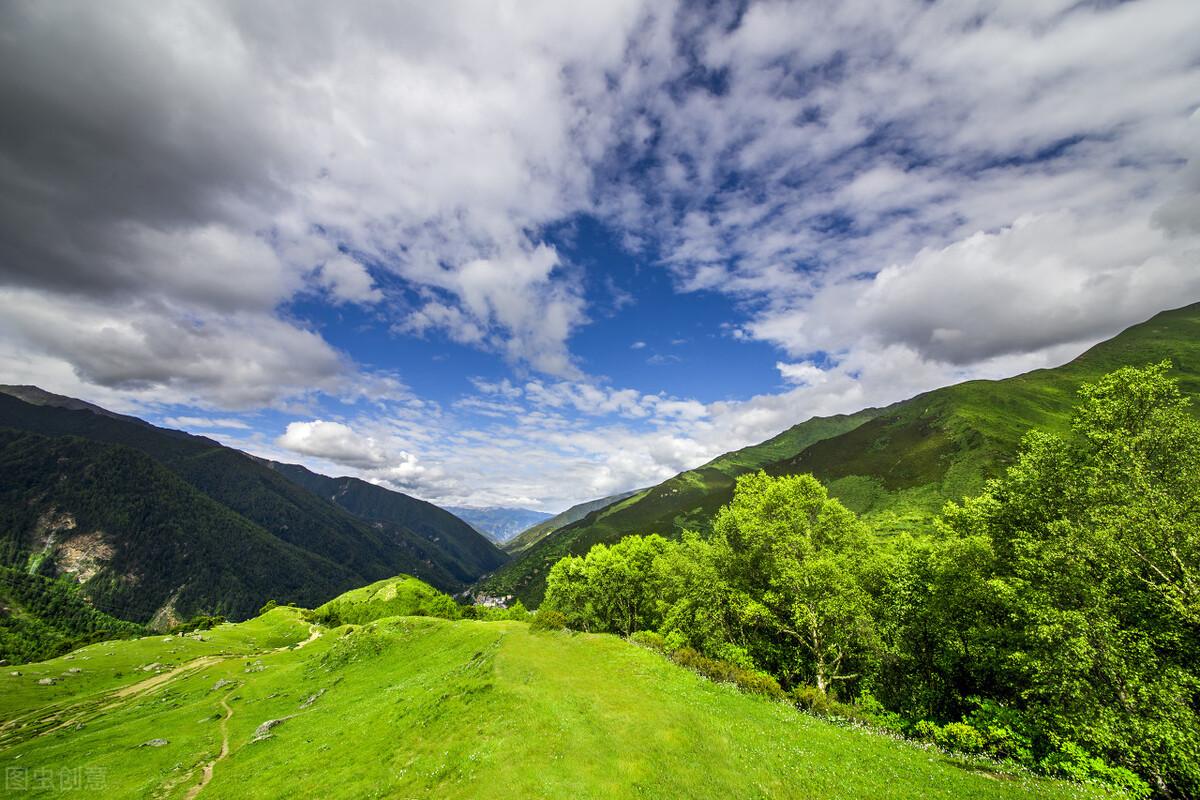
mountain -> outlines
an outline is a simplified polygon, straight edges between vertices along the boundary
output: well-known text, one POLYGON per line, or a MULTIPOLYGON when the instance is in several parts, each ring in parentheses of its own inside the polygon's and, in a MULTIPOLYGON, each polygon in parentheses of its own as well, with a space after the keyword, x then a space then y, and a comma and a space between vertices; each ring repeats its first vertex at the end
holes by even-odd
POLYGON ((451 512, 428 502, 351 477, 331 478, 311 471, 301 466, 268 461, 267 465, 290 480, 373 525, 393 525, 415 533, 440 549, 439 561, 458 581, 469 582, 483 572, 490 572, 507 561, 507 555, 473 527, 451 512))
POLYGON ((558 529, 583 518, 593 511, 601 509, 639 493, 642 490, 634 490, 578 504, 567 509, 559 514, 544 520, 522 531, 503 544, 503 549, 511 555, 522 552, 558 529))
MULTIPOLYGON (((59 774, 81 775, 83 797, 246 798, 561 798, 887 798, 905 800, 1115 797, 1101 788, 1033 777, 990 762, 969 760, 802 713, 793 707, 712 682, 648 649, 614 636, 532 631, 528 624, 388 615, 365 624, 331 628, 311 624, 302 609, 278 607, 248 622, 220 625, 197 636, 155 637, 91 645, 61 658, 0 671, 0 750, 10 787, 34 786, 31 796, 57 796, 59 774), (55 775, 53 789, 36 791, 42 775, 55 775)), ((363 607, 360 593, 334 602, 343 607, 363 607)))
POLYGON ((1068 364, 997 381, 971 381, 931 391, 884 408, 864 410, 851 415, 808 420, 759 445, 732 452, 624 500, 592 512, 536 542, 479 585, 491 594, 513 594, 531 606, 540 602, 548 569, 564 555, 585 553, 595 543, 615 541, 628 534, 660 533, 671 536, 686 528, 702 529, 711 515, 730 499, 736 476, 760 468, 775 475, 811 472, 829 487, 831 493, 886 533, 905 531, 922 525, 946 503, 975 493, 1009 461, 1026 430, 1066 431, 1078 386, 1119 367, 1171 359, 1185 392, 1200 397, 1200 303, 1160 314, 1092 348, 1068 364))
POLYGON ((458 519, 419 501, 375 486, 363 491, 383 511, 377 519, 363 519, 296 482, 299 467, 288 476, 257 459, 211 440, 95 409, 86 403, 20 387, 20 393, 37 401, 36 405, 0 392, 0 565, 23 572, 71 578, 97 609, 122 619, 164 626, 203 610, 243 620, 269 599, 315 605, 347 589, 402 572, 415 575, 444 590, 457 591, 503 562, 505 555, 458 519))
POLYGON ((504 544, 531 526, 551 518, 552 514, 521 508, 495 507, 457 507, 451 506, 446 509, 498 544, 504 544))

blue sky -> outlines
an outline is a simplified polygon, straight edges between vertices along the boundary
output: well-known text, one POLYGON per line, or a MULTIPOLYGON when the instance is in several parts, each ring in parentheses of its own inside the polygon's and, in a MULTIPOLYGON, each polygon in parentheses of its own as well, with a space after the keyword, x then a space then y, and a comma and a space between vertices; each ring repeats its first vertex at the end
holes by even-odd
POLYGON ((679 4, 654 0, 586 4, 352 4, 124 3, 7 4, 0 14, 0 96, 0 381, 32 383, 333 474, 352 474, 447 505, 518 505, 545 510, 649 484, 814 416, 891 402, 946 383, 1056 364, 1152 313, 1200 299, 1200 5, 1180 0, 1103 3, 1052 2, 679 4))

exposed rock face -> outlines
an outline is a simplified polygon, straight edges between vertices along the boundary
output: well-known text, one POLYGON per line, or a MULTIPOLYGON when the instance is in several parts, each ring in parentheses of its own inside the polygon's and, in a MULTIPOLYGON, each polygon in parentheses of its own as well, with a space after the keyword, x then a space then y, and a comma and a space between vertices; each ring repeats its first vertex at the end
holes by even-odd
POLYGON ((179 587, 153 616, 147 626, 152 630, 167 630, 183 621, 175 606, 183 587, 179 587))
POLYGON ((79 583, 85 583, 110 563, 115 553, 113 546, 108 542, 104 533, 100 531, 75 534, 63 540, 55 549, 55 562, 61 572, 72 575, 79 583))

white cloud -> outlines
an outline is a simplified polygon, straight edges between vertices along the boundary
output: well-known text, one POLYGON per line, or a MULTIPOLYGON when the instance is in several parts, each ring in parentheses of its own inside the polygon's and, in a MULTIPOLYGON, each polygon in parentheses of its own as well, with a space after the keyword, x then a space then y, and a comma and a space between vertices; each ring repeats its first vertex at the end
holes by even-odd
POLYGON ((365 266, 351 258, 343 255, 327 261, 320 270, 318 281, 340 302, 349 302, 367 304, 376 303, 383 299, 383 293, 376 287, 372 278, 365 266))
POLYGON ((169 417, 163 420, 165 424, 184 429, 209 429, 214 428, 228 430, 248 430, 252 427, 242 420, 227 418, 215 418, 183 416, 181 417, 169 417))

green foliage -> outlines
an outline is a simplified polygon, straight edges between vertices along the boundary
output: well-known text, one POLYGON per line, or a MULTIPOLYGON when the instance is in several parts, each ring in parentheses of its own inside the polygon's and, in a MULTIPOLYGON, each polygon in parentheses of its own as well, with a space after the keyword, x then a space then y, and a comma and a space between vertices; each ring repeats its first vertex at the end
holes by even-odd
POLYGON ((612 546, 598 545, 584 557, 573 557, 565 559, 554 566, 547 580, 547 595, 543 607, 561 612, 572 627, 586 631, 612 632, 627 635, 636 630, 656 627, 658 588, 654 579, 656 559, 668 549, 669 541, 659 536, 645 537, 629 537, 612 546))
POLYGON ((562 630, 566 628, 567 624, 565 616, 560 612, 549 609, 539 609, 532 617, 530 621, 531 630, 538 631, 551 631, 562 630))
MULTIPOLYGON (((227 622, 225 616, 205 614, 201 613, 195 615, 185 622, 175 625, 168 629, 168 633, 174 634, 210 630, 217 625, 227 622)), ((271 609, 264 607, 262 614, 271 609)))
POLYGON ((346 592, 314 610, 314 622, 334 627, 348 624, 361 625, 385 618, 403 616, 423 616, 456 619, 463 618, 463 609, 453 599, 421 581, 406 575, 401 575, 346 592))
POLYGON ((984 748, 984 737, 978 730, 968 723, 958 722, 952 722, 947 724, 935 733, 935 742, 943 749, 971 754, 980 753, 984 748))
POLYGON ((792 701, 814 713, 866 721, 931 741, 949 751, 1008 759, 1036 769, 1113 785, 1138 794, 1145 783, 1161 794, 1196 795, 1200 781, 1200 426, 1165 362, 1142 369, 1122 368, 1083 388, 1067 433, 1028 432, 1014 463, 977 497, 948 505, 930 537, 901 536, 883 545, 811 476, 742 475, 733 499, 714 516, 708 537, 686 532, 677 542, 635 536, 558 563, 548 579, 547 606, 563 613, 570 626, 635 636, 639 643, 673 652, 692 665, 709 659, 722 670, 765 671, 791 690, 792 701), (612 614, 615 597, 636 599, 637 614, 612 614), (859 696, 857 706, 838 699, 859 696))
POLYGON ((678 648, 670 653, 671 660, 683 667, 690 669, 714 681, 733 684, 743 691, 778 699, 785 696, 779 684, 772 676, 763 672, 750 670, 728 662, 706 657, 691 648, 678 648))
POLYGON ((95 641, 133 636, 143 632, 142 626, 117 619, 92 607, 72 582, 23 572, 9 567, 0 567, 0 658, 12 664, 48 659, 95 641))

